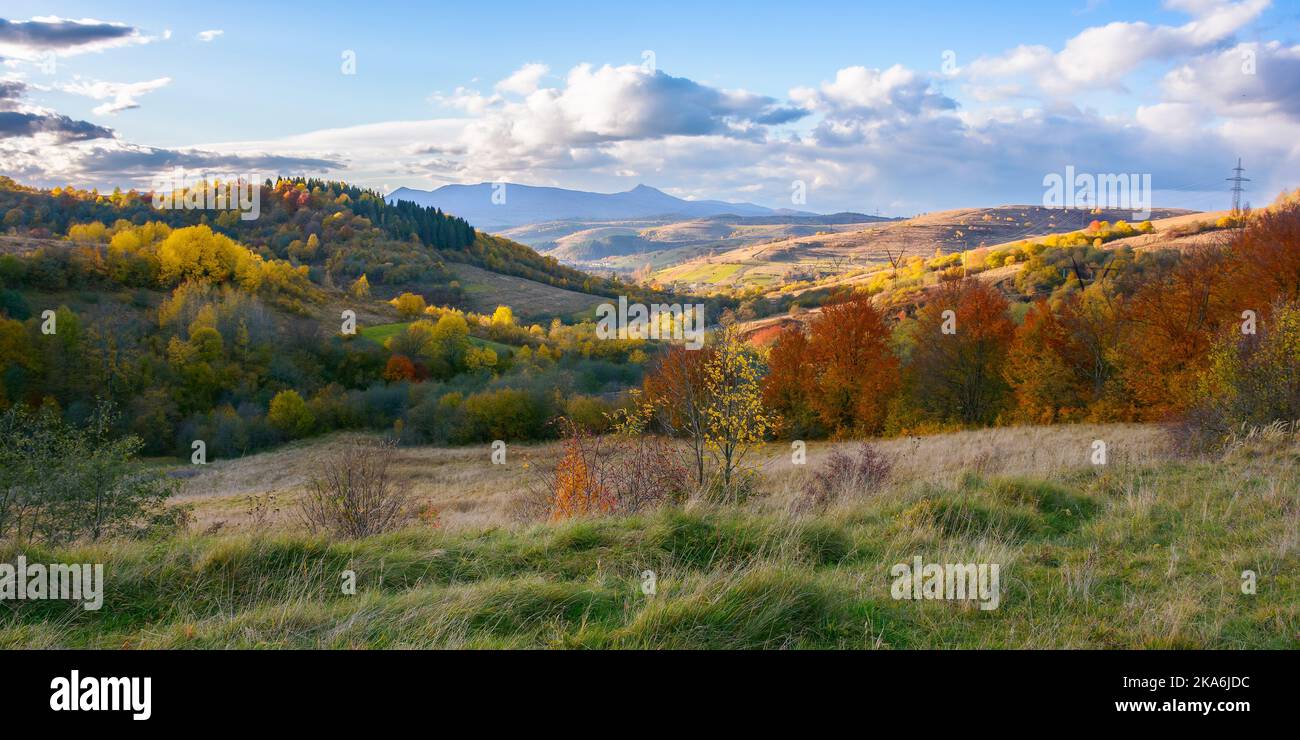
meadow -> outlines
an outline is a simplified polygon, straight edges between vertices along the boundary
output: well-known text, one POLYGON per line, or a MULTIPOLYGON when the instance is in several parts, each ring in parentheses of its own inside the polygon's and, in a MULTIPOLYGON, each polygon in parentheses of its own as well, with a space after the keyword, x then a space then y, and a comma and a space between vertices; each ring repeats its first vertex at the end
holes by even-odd
POLYGON ((0 647, 214 648, 1295 648, 1300 640, 1300 440, 1277 428, 1212 455, 1183 456, 1167 430, 1148 425, 1065 425, 992 429, 874 442, 892 472, 880 485, 844 491, 825 509, 792 515, 792 503, 836 448, 851 449, 858 444, 810 443, 806 465, 793 465, 788 445, 768 445, 759 452, 761 482, 746 502, 722 505, 699 499, 636 514, 580 517, 558 522, 519 522, 510 516, 509 500, 534 479, 536 459, 554 456, 554 444, 512 446, 505 465, 492 465, 488 448, 402 448, 393 481, 412 495, 406 525, 385 534, 345 541, 311 534, 295 520, 295 503, 319 456, 340 453, 359 440, 343 435, 214 465, 186 481, 179 502, 195 504, 196 521, 185 534, 158 540, 24 548, 31 562, 103 562, 107 583, 104 609, 90 612, 64 602, 23 602, 0 614, 0 647), (1002 571, 1000 606, 987 612, 969 601, 914 601, 891 598, 890 567, 917 556, 928 562, 998 562, 1002 571), (1095 440, 1108 442, 1107 464, 1094 465, 1088 454, 1095 440), (272 507, 247 506, 270 487, 279 491, 272 507), (1244 571, 1255 573, 1255 593, 1243 593, 1244 571), (355 593, 346 593, 347 571, 355 575, 355 593))

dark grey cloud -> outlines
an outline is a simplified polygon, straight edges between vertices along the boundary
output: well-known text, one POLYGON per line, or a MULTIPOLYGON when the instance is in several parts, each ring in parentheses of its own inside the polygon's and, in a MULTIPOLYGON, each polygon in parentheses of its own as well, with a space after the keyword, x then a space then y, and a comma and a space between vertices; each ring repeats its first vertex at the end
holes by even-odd
POLYGON ((114 138, 114 132, 110 129, 85 121, 77 120, 61 114, 38 112, 22 112, 6 110, 0 112, 0 139, 35 136, 39 134, 53 134, 62 142, 81 141, 104 138, 114 138))
POLYGON ((79 21, 67 19, 12 21, 0 18, 0 43, 8 44, 38 51, 65 51, 94 45, 127 40, 141 36, 138 29, 122 24, 97 21, 79 21))
POLYGON ((20 81, 14 80, 0 80, 0 110, 8 110, 13 108, 16 104, 17 100, 23 96, 27 88, 26 84, 20 81))
POLYGON ((174 167, 219 172, 259 172, 288 175, 321 173, 346 168, 346 162, 338 159, 261 154, 249 155, 224 154, 199 150, 178 150, 149 147, 135 147, 116 149, 96 147, 86 152, 79 162, 78 169, 85 175, 95 177, 108 176, 134 178, 153 175, 174 167))
POLYGON ((0 140, 35 136, 39 134, 54 134, 60 143, 112 138, 116 135, 111 129, 50 111, 35 109, 21 110, 21 101, 29 87, 24 82, 17 80, 0 80, 0 140))

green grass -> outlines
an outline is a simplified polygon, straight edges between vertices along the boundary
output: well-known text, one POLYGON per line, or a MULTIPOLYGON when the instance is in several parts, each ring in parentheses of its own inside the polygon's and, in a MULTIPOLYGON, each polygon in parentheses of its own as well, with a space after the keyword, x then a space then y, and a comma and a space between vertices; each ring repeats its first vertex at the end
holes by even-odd
POLYGON ((726 280, 743 268, 742 264, 705 264, 694 267, 679 274, 673 274, 671 279, 689 282, 717 283, 726 280))
MULTIPOLYGON (((93 613, 62 602, 6 602, 0 609, 0 647, 293 648, 501 647, 658 648, 1296 648, 1300 629, 1300 518, 1295 452, 1272 450, 1207 461, 1169 462, 1122 470, 1069 472, 1047 479, 964 477, 949 484, 911 481, 809 518, 711 507, 477 531, 409 529, 357 541, 331 541, 294 533, 203 537, 24 550, 29 562, 102 562, 107 566, 104 609, 93 613), (958 602, 894 600, 888 568, 918 555, 928 562, 995 562, 1001 564, 1002 604, 989 612, 958 602), (1241 593, 1241 571, 1258 573, 1258 593, 1241 593), (345 595, 339 585, 344 571, 356 572, 357 595, 345 595), (656 572, 657 594, 642 594, 641 572, 656 572)), ((0 560, 13 560, 18 548, 0 545, 0 560)))

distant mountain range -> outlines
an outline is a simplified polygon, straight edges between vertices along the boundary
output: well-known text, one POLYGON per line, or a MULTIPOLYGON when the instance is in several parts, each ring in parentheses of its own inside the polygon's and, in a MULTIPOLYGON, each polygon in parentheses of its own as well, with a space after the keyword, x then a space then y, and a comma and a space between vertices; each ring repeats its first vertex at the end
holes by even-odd
POLYGON ((404 200, 434 207, 467 220, 478 229, 494 231, 514 226, 561 220, 599 221, 669 217, 678 218, 696 218, 730 215, 745 217, 785 216, 790 217, 810 217, 818 214, 796 210, 773 209, 749 203, 739 203, 711 200, 687 200, 675 197, 649 186, 639 185, 630 191, 609 194, 507 183, 481 183, 476 185, 447 185, 432 191, 399 188, 385 198, 390 202, 404 200), (498 195, 494 203, 493 194, 499 191, 505 196, 498 195))

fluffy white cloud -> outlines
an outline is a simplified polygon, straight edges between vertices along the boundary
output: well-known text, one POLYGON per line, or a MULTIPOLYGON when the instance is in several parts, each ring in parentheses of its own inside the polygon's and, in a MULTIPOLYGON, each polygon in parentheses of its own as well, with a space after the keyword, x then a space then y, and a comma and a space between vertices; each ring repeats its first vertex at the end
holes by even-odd
POLYGON ((122 111, 139 107, 138 97, 166 86, 172 82, 171 78, 163 77, 154 80, 130 83, 123 83, 78 79, 71 83, 59 85, 59 89, 65 92, 107 102, 94 108, 93 112, 100 115, 113 115, 122 111))
POLYGON ((205 43, 214 41, 217 38, 224 34, 224 30, 216 29, 211 30, 205 30, 200 32, 195 36, 198 40, 205 43))
POLYGON ((1169 60, 1206 50, 1230 38, 1239 30, 1257 18, 1270 4, 1270 0, 1166 0, 1167 7, 1193 16, 1192 20, 1180 26, 1153 25, 1143 22, 1116 22, 1088 28, 1067 41, 1058 53, 1040 45, 1020 46, 1002 54, 975 60, 963 71, 973 80, 1026 76, 1048 95, 1065 96, 1081 90, 1122 87, 1124 78, 1145 63, 1157 60, 1169 60))
POLYGON ((789 93, 792 100, 812 110, 839 114, 846 113, 858 116, 877 116, 918 115, 924 112, 955 108, 955 102, 933 89, 929 80, 915 72, 900 65, 895 65, 885 70, 871 69, 861 66, 848 67, 837 71, 834 81, 822 83, 817 89, 803 87, 794 89, 789 93))
POLYGON ((519 95, 527 95, 538 89, 540 81, 549 71, 549 66, 539 63, 528 63, 505 79, 497 83, 495 87, 498 92, 507 93, 513 93, 519 95))
MULTIPOLYGON (((803 117, 807 111, 779 104, 775 99, 743 91, 721 90, 638 65, 610 66, 577 65, 569 71, 560 87, 538 87, 548 68, 530 63, 496 85, 497 93, 489 96, 459 88, 453 95, 436 97, 435 101, 471 115, 453 142, 459 156, 462 177, 475 173, 517 173, 540 169, 565 169, 599 167, 611 162, 611 145, 624 141, 652 141, 676 136, 763 137, 766 127, 803 117)), ((434 163, 441 168, 450 162, 443 157, 434 163)))
POLYGON ((1164 78, 1163 86, 1167 99, 1201 106, 1220 116, 1233 117, 1251 117, 1281 114, 1300 119, 1300 45, 1288 46, 1275 41, 1266 43, 1244 43, 1222 51, 1196 57, 1170 71, 1164 78))

